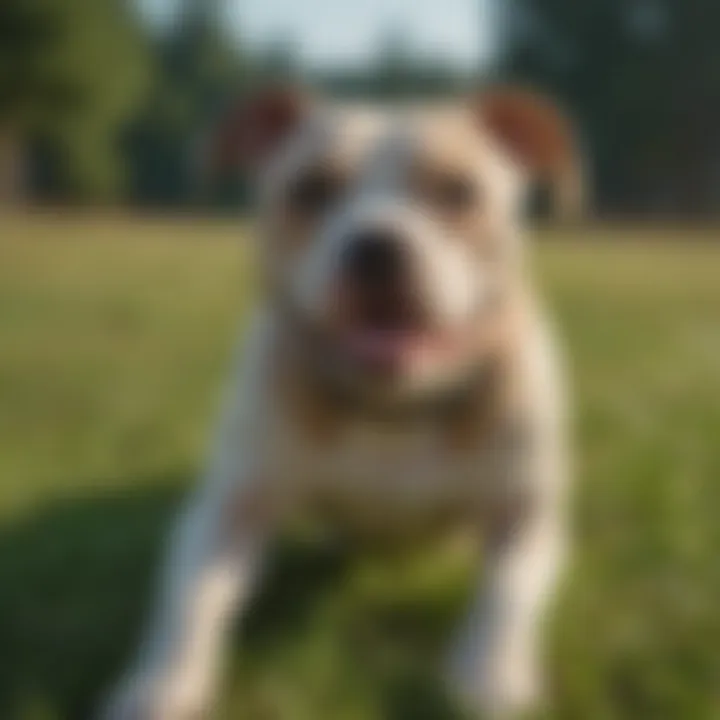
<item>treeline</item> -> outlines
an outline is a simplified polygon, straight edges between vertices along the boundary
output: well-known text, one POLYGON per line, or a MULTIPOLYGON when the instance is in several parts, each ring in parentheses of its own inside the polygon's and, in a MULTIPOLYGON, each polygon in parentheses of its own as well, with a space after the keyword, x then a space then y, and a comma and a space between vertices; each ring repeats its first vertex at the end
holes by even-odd
MULTIPOLYGON (((124 0, 4 0, 0 4, 0 200, 71 204, 108 203, 159 208, 176 208, 200 201, 197 191, 196 148, 210 122, 249 85, 272 79, 296 79, 341 93, 392 96, 401 92, 424 93, 452 89, 458 78, 439 63, 419 63, 406 57, 401 40, 391 33, 375 64, 364 71, 304 76, 290 42, 282 42, 252 53, 244 48, 236 29, 230 31, 223 24, 222 3, 217 0, 185 0, 178 4, 178 14, 170 26, 159 32, 142 21, 136 6, 124 0)), ((237 203, 242 201, 240 187, 219 188, 210 201, 237 203)))
POLYGON ((241 87, 251 69, 237 41, 224 32, 211 0, 185 1, 173 26, 160 33, 142 21, 136 6, 125 0, 3 0, 0 4, 0 185, 6 197, 13 195, 52 203, 128 203, 174 207, 189 202, 191 190, 190 149, 200 127, 229 94, 241 87))
POLYGON ((598 209, 604 213, 705 216, 720 212, 720 4, 718 0, 502 0, 505 34, 497 70, 506 76, 546 88, 564 101, 578 119, 583 132, 592 167, 598 209))
MULTIPOLYGON (((392 98, 401 95, 451 94, 496 78, 516 80, 546 89, 563 102, 578 121, 590 161, 596 208, 599 213, 709 215, 720 209, 720 2, 709 0, 495 0, 502 19, 496 60, 480 72, 463 73, 435 58, 421 58, 406 49, 401 28, 389 33, 366 68, 308 73, 298 64, 291 39, 252 53, 223 22, 222 0, 183 0, 174 22, 161 32, 142 21, 135 6, 124 0, 1 0, 0 5, 0 200, 60 203, 108 203, 171 209, 199 203, 193 153, 207 124, 249 85, 265 78, 296 78, 338 94, 392 98)), ((242 203, 242 187, 219 188, 212 202, 242 203)))

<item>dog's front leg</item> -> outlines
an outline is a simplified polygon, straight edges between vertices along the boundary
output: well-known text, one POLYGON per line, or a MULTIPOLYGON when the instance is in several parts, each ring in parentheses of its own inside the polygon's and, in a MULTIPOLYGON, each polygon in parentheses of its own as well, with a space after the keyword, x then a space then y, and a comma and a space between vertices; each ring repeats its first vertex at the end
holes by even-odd
POLYGON ((217 487, 203 488, 180 519, 173 535, 159 599, 148 633, 135 666, 114 695, 103 716, 109 720, 181 720, 204 717, 210 705, 222 655, 222 639, 229 620, 252 592, 268 530, 267 522, 258 506, 258 495, 241 489, 219 491, 217 487))
POLYGON ((531 709, 542 699, 539 647, 543 616, 562 567, 565 554, 564 526, 560 500, 553 495, 540 498, 537 502, 515 508, 516 512, 495 519, 499 522, 490 525, 486 540, 486 561, 472 605, 451 658, 449 672, 451 684, 470 705, 492 718, 507 718, 531 709))
POLYGON ((105 720, 184 720, 205 717, 209 711, 221 665, 223 638, 229 622, 251 596, 256 583, 265 545, 278 519, 280 498, 285 506, 289 497, 277 492, 277 474, 269 469, 267 437, 272 436, 267 420, 268 398, 263 344, 254 341, 241 365, 221 420, 217 440, 206 478, 180 518, 170 539, 166 563, 154 612, 137 660, 104 709, 101 717, 105 720))

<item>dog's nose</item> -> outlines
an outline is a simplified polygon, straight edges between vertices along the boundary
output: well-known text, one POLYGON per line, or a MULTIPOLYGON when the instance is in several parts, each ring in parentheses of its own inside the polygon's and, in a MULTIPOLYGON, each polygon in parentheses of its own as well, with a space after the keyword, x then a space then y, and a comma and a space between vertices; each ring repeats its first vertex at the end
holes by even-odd
POLYGON ((344 269, 347 276, 363 286, 380 288, 392 285, 401 280, 407 268, 408 255, 406 245, 398 234, 390 230, 382 229, 364 230, 354 235, 347 244, 343 260, 344 269))

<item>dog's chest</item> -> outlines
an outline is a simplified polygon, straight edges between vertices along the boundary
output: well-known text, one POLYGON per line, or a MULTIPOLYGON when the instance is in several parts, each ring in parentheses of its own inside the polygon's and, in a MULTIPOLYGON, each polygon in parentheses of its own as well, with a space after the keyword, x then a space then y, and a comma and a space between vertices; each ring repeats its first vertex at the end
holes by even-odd
POLYGON ((309 448, 296 457, 295 474, 300 473, 304 485, 323 508, 341 519, 373 524, 420 523, 451 520, 456 516, 473 513, 481 507, 496 471, 489 459, 492 454, 478 449, 460 452, 449 446, 440 433, 426 427, 402 430, 360 426, 350 429, 333 443, 313 451, 309 448))

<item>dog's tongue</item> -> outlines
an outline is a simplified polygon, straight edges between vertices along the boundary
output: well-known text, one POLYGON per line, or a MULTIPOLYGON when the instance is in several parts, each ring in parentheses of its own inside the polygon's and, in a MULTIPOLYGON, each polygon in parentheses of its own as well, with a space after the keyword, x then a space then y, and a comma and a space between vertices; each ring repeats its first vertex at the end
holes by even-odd
POLYGON ((363 361, 378 366, 392 366, 401 364, 423 347, 423 339, 418 334, 392 330, 368 330, 353 334, 348 341, 351 351, 363 361))

